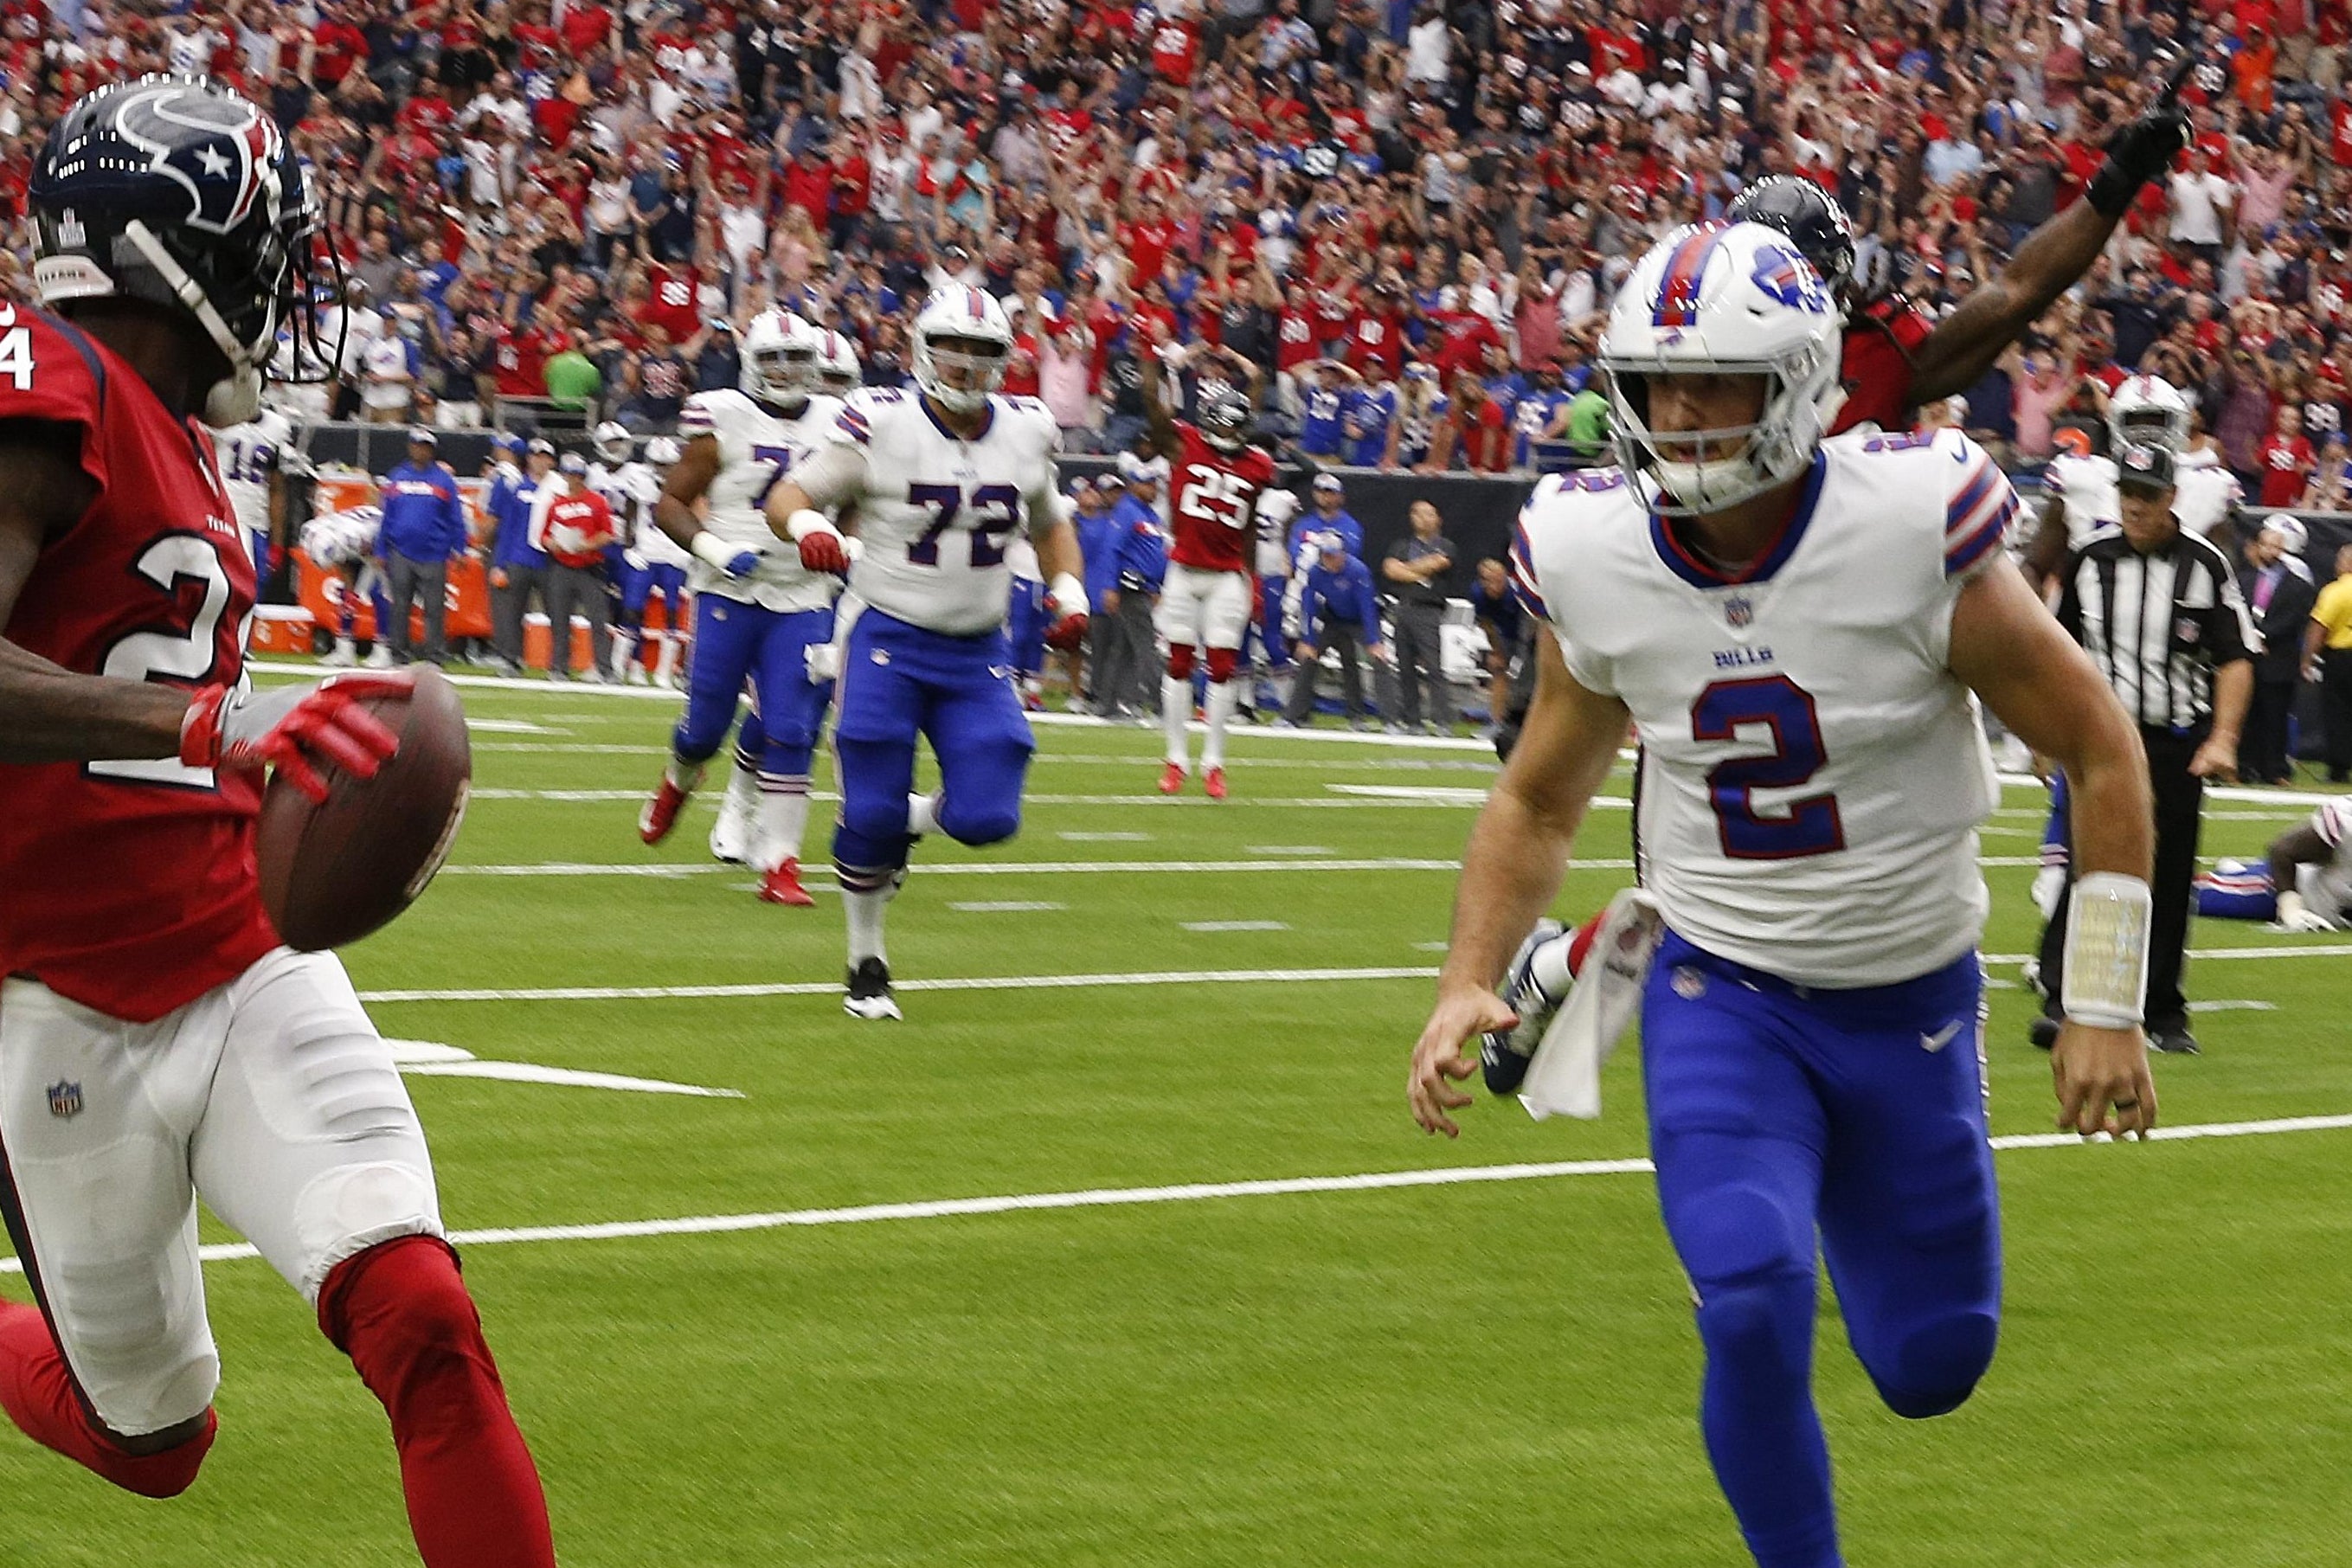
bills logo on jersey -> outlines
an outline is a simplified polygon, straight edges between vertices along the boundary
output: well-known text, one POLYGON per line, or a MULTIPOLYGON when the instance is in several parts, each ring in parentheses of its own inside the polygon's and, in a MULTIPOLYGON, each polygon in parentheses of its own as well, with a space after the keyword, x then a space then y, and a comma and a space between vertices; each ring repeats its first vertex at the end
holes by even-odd
POLYGON ((80 1114, 84 1105, 82 1088, 79 1082, 62 1080, 48 1087, 46 1091, 50 1115, 60 1120, 69 1119, 80 1114))
POLYGON ((249 101, 225 94, 190 94, 185 79, 169 79, 122 93, 111 108, 111 129, 126 144, 149 155, 149 168, 170 178, 187 191, 191 208, 177 220, 210 233, 225 234, 245 221, 266 196, 273 219, 280 198, 276 170, 282 151, 278 127, 249 101), (185 139, 176 132, 193 129, 211 133, 202 140, 185 139))
POLYGON ((1769 244, 1757 247, 1753 280, 1759 289, 1780 304, 1813 314, 1828 313, 1831 303, 1817 274, 1790 249, 1769 244))

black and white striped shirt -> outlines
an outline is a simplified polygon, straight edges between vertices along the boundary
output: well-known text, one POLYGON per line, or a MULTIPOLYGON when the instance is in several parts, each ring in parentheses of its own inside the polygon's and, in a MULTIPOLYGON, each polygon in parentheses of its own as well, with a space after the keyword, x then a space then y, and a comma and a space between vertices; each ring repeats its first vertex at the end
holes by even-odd
POLYGON ((2125 706, 2144 725, 2181 731, 2210 723, 2214 671, 2222 665, 2252 657, 2262 645, 2230 564, 2222 551, 2203 538, 2182 530, 2166 547, 2144 555, 2135 550, 2119 527, 2104 527, 2069 558, 2058 617, 2064 628, 2084 647, 2125 706))

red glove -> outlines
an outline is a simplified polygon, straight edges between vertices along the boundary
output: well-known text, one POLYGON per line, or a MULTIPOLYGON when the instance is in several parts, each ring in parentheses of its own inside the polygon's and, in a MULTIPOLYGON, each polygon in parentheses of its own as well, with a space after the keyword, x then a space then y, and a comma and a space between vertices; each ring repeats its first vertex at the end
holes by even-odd
POLYGON ((798 542, 799 562, 805 571, 822 574, 846 574, 851 565, 842 537, 836 532, 813 530, 798 542))
POLYGON ((314 763, 322 763, 357 779, 372 778, 399 747, 399 735, 356 701, 362 698, 404 693, 413 689, 413 675, 357 673, 331 677, 320 682, 260 691, 223 685, 203 688, 195 695, 182 722, 180 760, 189 766, 252 771, 270 766, 314 802, 325 802, 329 786, 314 763))
POLYGON ((1045 643, 1056 650, 1068 651, 1080 647, 1087 633, 1090 619, 1085 612, 1078 612, 1063 616, 1054 622, 1045 634, 1045 643))

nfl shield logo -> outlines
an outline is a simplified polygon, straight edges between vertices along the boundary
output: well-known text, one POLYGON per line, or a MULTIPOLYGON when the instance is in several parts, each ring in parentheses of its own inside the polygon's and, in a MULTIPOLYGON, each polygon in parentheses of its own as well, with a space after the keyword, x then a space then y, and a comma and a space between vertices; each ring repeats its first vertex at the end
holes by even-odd
POLYGON ((47 1094, 50 1112, 54 1118, 68 1119, 79 1114, 83 1108, 82 1087, 77 1082, 62 1080, 47 1088, 47 1094))
POLYGON ((1727 623, 1732 628, 1742 628, 1751 624, 1753 614, 1752 600, 1743 593, 1726 597, 1723 607, 1727 623))

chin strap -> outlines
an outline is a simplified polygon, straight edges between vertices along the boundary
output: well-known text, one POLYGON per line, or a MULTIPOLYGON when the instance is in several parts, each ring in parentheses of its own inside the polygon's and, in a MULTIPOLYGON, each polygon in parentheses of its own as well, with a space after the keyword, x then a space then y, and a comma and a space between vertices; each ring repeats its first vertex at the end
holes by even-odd
POLYGON ((230 374, 215 383, 207 391, 202 416, 206 423, 220 427, 248 421, 258 411, 262 386, 261 365, 252 347, 238 342, 204 290, 141 221, 133 220, 125 226, 121 235, 182 306, 189 310, 229 363, 230 374))

